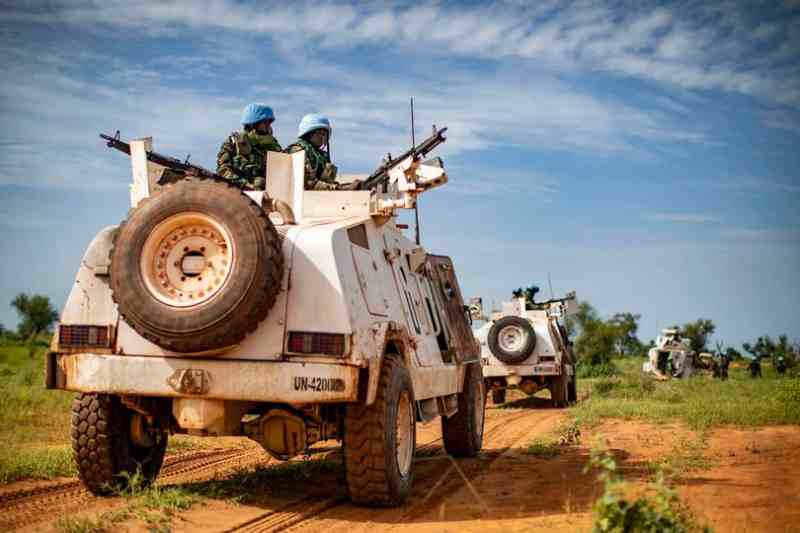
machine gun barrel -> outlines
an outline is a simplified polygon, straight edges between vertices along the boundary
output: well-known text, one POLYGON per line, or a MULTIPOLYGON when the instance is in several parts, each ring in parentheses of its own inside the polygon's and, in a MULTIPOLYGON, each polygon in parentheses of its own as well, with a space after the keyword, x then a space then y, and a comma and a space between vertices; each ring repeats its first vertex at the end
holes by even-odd
POLYGON ((444 134, 448 128, 437 129, 434 125, 432 135, 416 146, 414 146, 400 156, 395 158, 390 157, 382 164, 368 177, 361 184, 359 189, 364 190, 369 190, 386 183, 389 177, 388 172, 403 161, 411 157, 415 160, 424 157, 439 145, 446 141, 444 134))
MULTIPOLYGON (((188 176, 195 176, 223 180, 223 177, 203 167, 188 163, 188 158, 184 161, 152 151, 148 151, 146 154, 148 160, 156 164, 170 169, 188 176)), ((113 148, 129 155, 131 154, 130 148, 130 144, 120 140, 119 130, 114 137, 100 133, 100 137, 105 140, 108 147, 113 148)))

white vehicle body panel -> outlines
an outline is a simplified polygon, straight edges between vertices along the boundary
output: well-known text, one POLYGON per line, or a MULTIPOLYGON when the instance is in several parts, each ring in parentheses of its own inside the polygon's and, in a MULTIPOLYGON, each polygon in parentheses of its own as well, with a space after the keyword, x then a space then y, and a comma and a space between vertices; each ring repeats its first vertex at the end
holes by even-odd
MULTIPOLYGON (((193 396, 168 381, 177 370, 190 371, 207 376, 209 387, 201 397, 227 400, 309 402, 355 401, 360 369, 369 369, 368 403, 374 398, 379 370, 388 339, 402 343, 417 401, 460 392, 465 368, 455 360, 446 360, 436 335, 442 331, 441 317, 432 318, 429 306, 444 315, 443 299, 428 276, 409 270, 414 262, 424 271, 426 252, 400 232, 391 215, 394 203, 413 204, 410 193, 384 198, 366 191, 302 191, 303 161, 301 154, 269 154, 268 194, 278 203, 276 228, 283 237, 284 272, 276 302, 263 322, 235 346, 197 354, 178 353, 166 350, 143 337, 120 317, 108 286, 108 258, 111 250, 113 226, 100 233, 87 252, 61 317, 62 324, 113 326, 116 340, 108 351, 60 351, 54 340, 63 387, 75 391, 179 397, 193 396), (345 334, 347 351, 343 357, 288 353, 288 334, 294 332, 345 334), (345 380, 345 387, 313 392, 293 388, 294 378, 345 380), (280 186, 279 176, 291 176, 292 187, 280 186)), ((145 149, 151 149, 150 141, 132 141, 134 180, 130 196, 134 205, 146 198, 154 183, 146 164, 141 164, 145 149)), ((255 204, 262 205, 264 192, 247 192, 255 204)))

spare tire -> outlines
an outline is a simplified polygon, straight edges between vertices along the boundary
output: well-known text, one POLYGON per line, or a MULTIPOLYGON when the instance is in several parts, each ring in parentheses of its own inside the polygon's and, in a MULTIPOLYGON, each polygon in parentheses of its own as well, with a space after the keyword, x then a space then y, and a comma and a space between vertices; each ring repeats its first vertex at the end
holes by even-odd
POLYGON ((190 178, 166 186, 140 202, 118 229, 111 254, 110 281, 113 298, 126 322, 152 342, 169 350, 185 353, 214 350, 237 344, 264 319, 275 302, 280 286, 284 265, 280 236, 264 212, 237 188, 219 181, 190 178))
POLYGON ((488 334, 488 343, 491 353, 499 360, 507 364, 518 364, 526 360, 532 353, 536 344, 536 335, 529 321, 524 318, 516 316, 505 316, 494 322, 488 334))

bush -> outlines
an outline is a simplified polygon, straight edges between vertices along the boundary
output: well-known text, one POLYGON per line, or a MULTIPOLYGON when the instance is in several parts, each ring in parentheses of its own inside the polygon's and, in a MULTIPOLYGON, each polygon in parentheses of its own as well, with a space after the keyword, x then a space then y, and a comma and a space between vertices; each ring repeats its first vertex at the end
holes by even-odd
POLYGON ((619 374, 618 370, 615 364, 611 360, 597 364, 593 364, 580 361, 577 366, 577 377, 582 378, 613 377, 619 374))
POLYGON ((686 505, 681 502, 676 492, 665 484, 663 473, 659 473, 655 482, 649 484, 647 494, 633 500, 625 498, 626 486, 617 472, 616 462, 608 452, 593 450, 586 470, 597 468, 601 471, 597 478, 604 483, 604 492, 593 506, 593 532, 650 532, 654 533, 667 532, 679 533, 697 531, 711 531, 706 527, 702 527, 697 523, 686 505))

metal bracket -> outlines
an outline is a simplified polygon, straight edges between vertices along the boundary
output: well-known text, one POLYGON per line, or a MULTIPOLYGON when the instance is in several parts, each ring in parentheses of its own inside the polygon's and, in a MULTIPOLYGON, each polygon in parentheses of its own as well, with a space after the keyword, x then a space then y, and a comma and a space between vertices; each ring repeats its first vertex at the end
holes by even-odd
POLYGON ((177 369, 167 380, 168 385, 177 392, 185 394, 204 394, 208 392, 209 388, 209 380, 204 370, 200 369, 189 369, 177 369))

